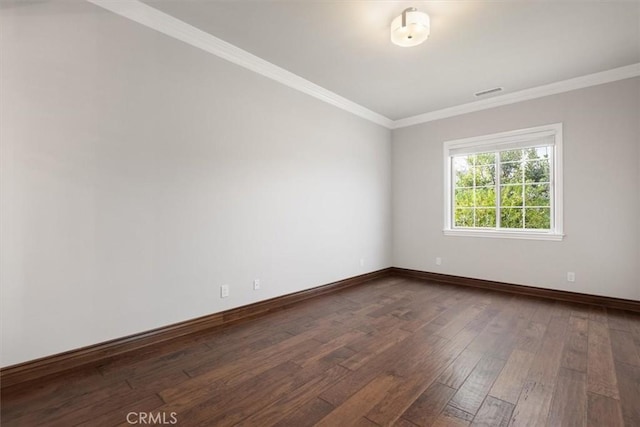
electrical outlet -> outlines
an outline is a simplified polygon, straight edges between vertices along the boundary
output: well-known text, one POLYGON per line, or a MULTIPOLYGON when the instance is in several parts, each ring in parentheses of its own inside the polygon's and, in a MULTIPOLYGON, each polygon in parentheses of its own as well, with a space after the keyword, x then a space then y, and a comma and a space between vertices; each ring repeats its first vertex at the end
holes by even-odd
POLYGON ((362 266, 362 268, 365 264, 365 258, 361 258, 360 261, 360 266, 362 266))
POLYGON ((573 272, 568 272, 567 275, 567 281, 570 282, 575 282, 576 278, 575 277, 575 273, 573 272))
POLYGON ((225 284, 226 285, 221 285, 220 290, 220 294, 221 298, 225 298, 229 296, 229 285, 225 284))
POLYGON ((253 282, 253 288, 254 290, 258 290, 261 289, 261 284, 259 279, 255 279, 253 282))
POLYGON ((441 265, 442 263, 442 258, 440 257, 436 257, 435 260, 436 265, 441 265))

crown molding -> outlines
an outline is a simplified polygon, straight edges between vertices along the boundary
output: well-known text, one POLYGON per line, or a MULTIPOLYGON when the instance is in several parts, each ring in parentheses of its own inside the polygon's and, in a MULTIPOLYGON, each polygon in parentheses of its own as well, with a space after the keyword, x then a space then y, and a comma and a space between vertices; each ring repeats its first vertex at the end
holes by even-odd
POLYGON ((198 48, 271 79, 370 121, 390 129, 393 127, 393 121, 385 116, 370 110, 295 74, 231 44, 137 0, 124 1, 120 0, 87 0, 87 1, 112 12, 198 48))
POLYGON ((392 128, 396 129, 478 111, 561 93, 630 78, 640 76, 640 63, 634 64, 613 69, 540 86, 502 95, 487 99, 464 104, 430 112, 394 121, 392 128))

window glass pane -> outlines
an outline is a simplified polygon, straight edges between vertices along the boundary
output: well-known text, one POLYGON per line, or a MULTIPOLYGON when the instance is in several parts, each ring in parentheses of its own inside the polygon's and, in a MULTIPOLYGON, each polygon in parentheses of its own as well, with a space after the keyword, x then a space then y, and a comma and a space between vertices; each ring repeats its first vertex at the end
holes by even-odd
POLYGON ((474 190, 471 188, 465 188, 461 189, 455 189, 455 207, 471 207, 475 204, 473 202, 474 190))
POLYGON ((459 208, 455 210, 455 221, 454 223, 456 227, 473 227, 474 221, 473 208, 459 208))
POLYGON ((487 187, 483 188, 475 188, 475 205, 482 207, 494 207, 495 209, 496 204, 496 200, 495 187, 487 187))
POLYGON ((550 229, 550 208, 525 208, 525 228, 530 229, 550 229))
POLYGON ((501 228, 523 228, 522 213, 523 208, 501 208, 501 228))
POLYGON ((544 159, 549 158, 550 151, 550 147, 546 146, 544 147, 539 147, 533 148, 526 150, 527 152, 527 158, 531 160, 540 159, 544 159))
POLYGON ((495 160, 496 154, 494 153, 481 153, 476 155, 476 165, 493 165, 495 164, 495 160))
POLYGON ((456 156, 454 157, 453 158, 453 162, 454 170, 467 169, 470 165, 467 156, 456 156))
POLYGON ((455 181, 455 187, 473 187, 474 178, 473 174, 474 172, 473 168, 470 162, 469 156, 459 156, 453 158, 453 162, 455 181))
POLYGON ((506 162, 508 163, 501 162, 501 172, 500 179, 502 184, 515 183, 523 183, 523 172, 522 163, 518 162, 506 162))
POLYGON ((502 185, 501 188, 501 206, 506 207, 514 206, 518 207, 523 205, 522 189, 522 185, 502 185))
POLYGON ((550 167, 549 160, 535 160, 526 162, 525 167, 525 182, 550 182, 550 167))
POLYGON ((475 185, 480 186, 495 185, 495 165, 491 165, 477 166, 475 168, 475 185))
POLYGON ((496 208, 476 208, 476 227, 487 227, 496 228, 496 208))
POLYGON ((503 162, 514 162, 519 163, 523 158, 523 150, 519 149, 518 150, 514 150, 504 151, 500 152, 500 161, 503 162))
POLYGON ((525 206, 550 206, 550 184, 540 184, 536 185, 525 185, 525 206))

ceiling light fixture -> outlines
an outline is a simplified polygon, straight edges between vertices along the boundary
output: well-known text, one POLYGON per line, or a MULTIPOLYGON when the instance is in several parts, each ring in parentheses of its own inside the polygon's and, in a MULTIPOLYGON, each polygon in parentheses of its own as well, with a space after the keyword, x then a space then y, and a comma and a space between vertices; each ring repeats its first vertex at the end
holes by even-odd
POLYGON ((390 31, 392 43, 404 47, 410 47, 419 45, 429 37, 430 31, 430 22, 429 17, 426 13, 420 12, 415 8, 411 7, 404 10, 401 15, 397 16, 392 22, 390 31))

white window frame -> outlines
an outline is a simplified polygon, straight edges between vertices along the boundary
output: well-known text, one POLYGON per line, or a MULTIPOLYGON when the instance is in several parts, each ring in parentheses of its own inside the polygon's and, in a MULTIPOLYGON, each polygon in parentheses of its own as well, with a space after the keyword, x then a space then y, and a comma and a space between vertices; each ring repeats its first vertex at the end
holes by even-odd
POLYGON ((560 241, 564 238, 563 229, 563 190, 562 167, 563 163, 562 150, 563 139, 562 134, 562 122, 541 126, 468 138, 447 141, 443 143, 444 165, 444 235, 449 236, 504 238, 560 241), (502 150, 519 143, 526 144, 527 140, 534 140, 543 137, 553 137, 553 147, 551 151, 552 172, 551 181, 551 230, 543 230, 480 228, 457 228, 453 226, 453 172, 452 151, 459 152, 463 150, 470 153, 490 152, 502 150), (501 146, 506 148, 496 148, 501 146))

